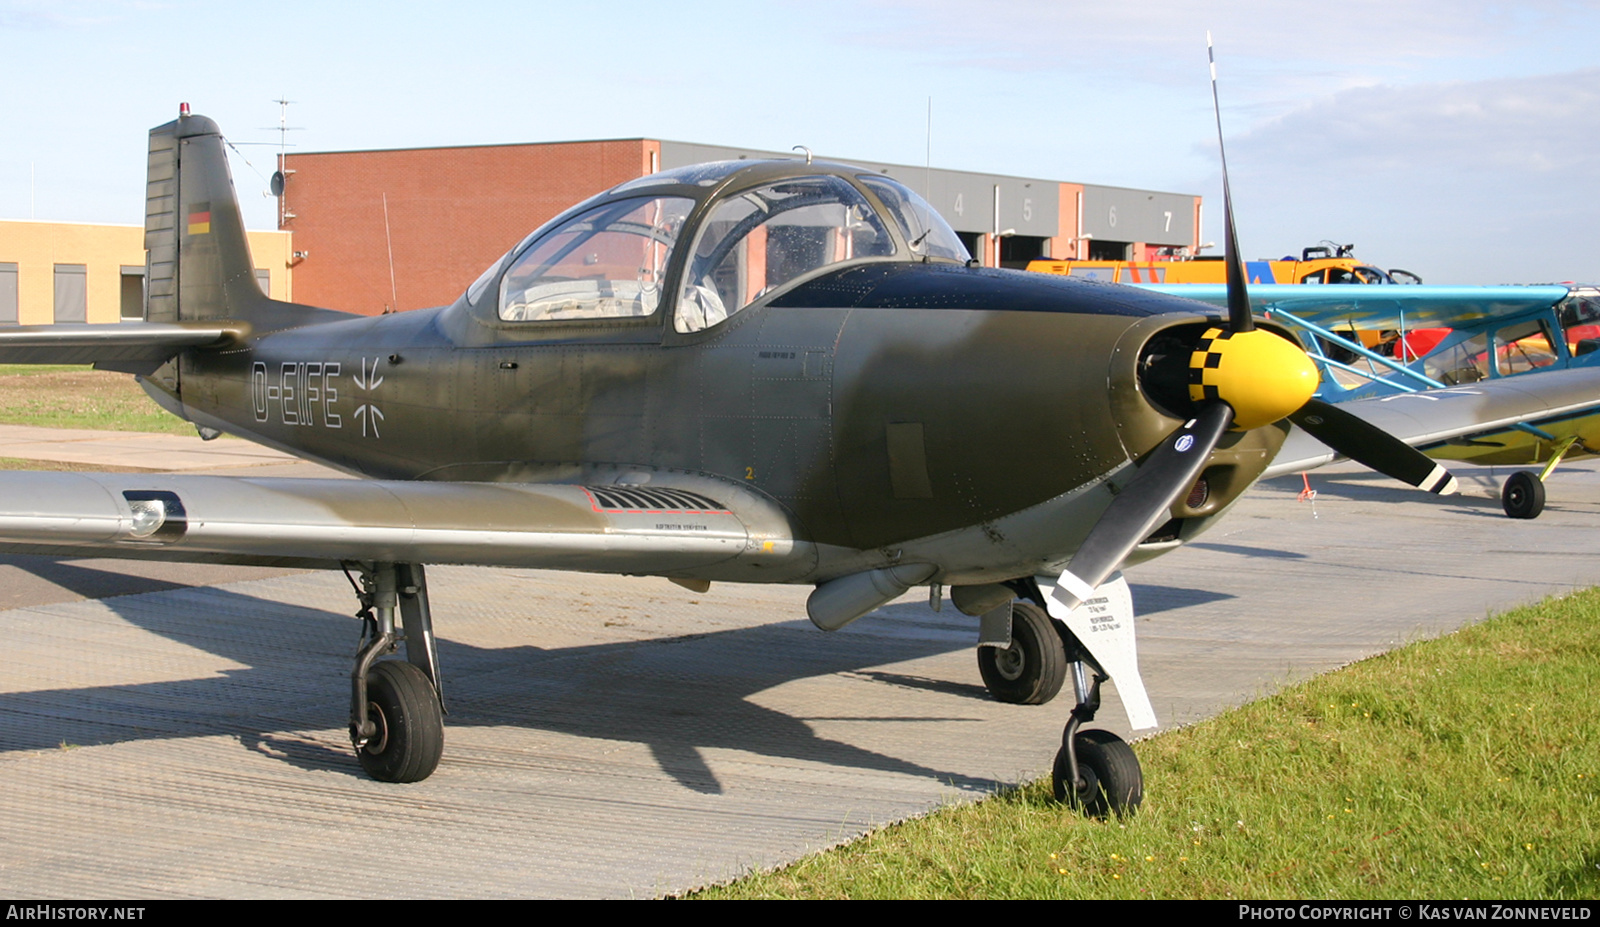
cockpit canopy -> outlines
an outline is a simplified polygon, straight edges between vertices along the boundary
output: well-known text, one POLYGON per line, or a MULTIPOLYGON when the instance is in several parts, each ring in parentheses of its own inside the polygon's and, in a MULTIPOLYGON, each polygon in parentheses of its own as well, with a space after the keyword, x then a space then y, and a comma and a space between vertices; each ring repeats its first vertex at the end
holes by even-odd
POLYGON ((919 196, 890 178, 846 166, 782 162, 727 161, 693 166, 632 180, 574 208, 532 234, 487 271, 467 290, 466 302, 506 323, 644 318, 666 307, 676 332, 691 333, 706 329, 800 280, 844 264, 877 261, 968 261, 967 251, 945 221, 919 196), (498 299, 488 295, 498 280, 498 299))

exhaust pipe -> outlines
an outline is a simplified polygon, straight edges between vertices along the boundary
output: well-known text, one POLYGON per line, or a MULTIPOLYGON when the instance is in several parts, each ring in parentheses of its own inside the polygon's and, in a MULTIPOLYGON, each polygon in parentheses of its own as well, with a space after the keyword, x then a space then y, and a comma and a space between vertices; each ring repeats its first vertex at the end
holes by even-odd
POLYGON ((807 609, 811 622, 824 631, 838 630, 876 608, 903 594, 913 586, 926 581, 939 570, 932 564, 903 564, 840 577, 817 586, 808 599, 807 609))

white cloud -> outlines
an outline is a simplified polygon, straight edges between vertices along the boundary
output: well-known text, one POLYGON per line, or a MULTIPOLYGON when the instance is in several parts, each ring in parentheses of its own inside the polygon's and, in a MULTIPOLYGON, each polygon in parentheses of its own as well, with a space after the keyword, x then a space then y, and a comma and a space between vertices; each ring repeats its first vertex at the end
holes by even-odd
POLYGON ((1229 140, 1233 183, 1246 250, 1279 253, 1327 237, 1358 242, 1363 258, 1408 266, 1435 283, 1488 283, 1600 278, 1600 260, 1593 255, 1592 215, 1600 194, 1600 154, 1590 142, 1600 129, 1600 68, 1532 78, 1360 88, 1331 95, 1229 140))
POLYGON ((1313 158, 1341 163, 1347 171, 1404 170, 1444 165, 1451 171, 1560 171, 1591 163, 1598 157, 1590 140, 1600 126, 1600 68, 1576 72, 1521 79, 1359 88, 1338 93, 1251 129, 1231 144, 1242 154, 1284 160, 1313 158))

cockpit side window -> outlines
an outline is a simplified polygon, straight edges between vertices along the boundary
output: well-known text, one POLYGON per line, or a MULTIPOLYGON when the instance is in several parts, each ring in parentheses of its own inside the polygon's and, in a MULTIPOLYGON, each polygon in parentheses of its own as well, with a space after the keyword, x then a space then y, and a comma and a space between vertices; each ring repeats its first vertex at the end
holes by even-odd
POLYGON ((1558 361, 1549 332, 1543 320, 1534 320, 1499 328, 1494 335, 1496 372, 1503 377, 1554 365, 1558 361))
POLYGON ((661 287, 672 249, 694 201, 683 197, 642 197, 610 202, 579 213, 543 235, 514 260, 501 282, 499 318, 509 321, 553 321, 641 317, 653 314, 660 304, 661 287))
POLYGON ((675 330, 688 334, 715 325, 763 295, 807 273, 835 263, 871 257, 887 257, 895 254, 895 245, 874 210, 855 188, 836 176, 792 178, 732 196, 715 207, 702 224, 683 283, 674 318, 675 330))

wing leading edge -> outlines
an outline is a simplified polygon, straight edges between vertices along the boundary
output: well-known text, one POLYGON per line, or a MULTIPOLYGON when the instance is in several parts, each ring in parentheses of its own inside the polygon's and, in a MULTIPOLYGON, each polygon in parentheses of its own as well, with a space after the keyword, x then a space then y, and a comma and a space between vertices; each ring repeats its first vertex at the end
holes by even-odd
MULTIPOLYGON (((1248 288, 1253 311, 1264 314, 1278 308, 1326 326, 1383 329, 1430 327, 1456 327, 1480 321, 1548 308, 1568 296, 1569 288, 1559 285, 1519 286, 1437 286, 1353 285, 1310 286, 1297 284, 1253 284, 1248 288)), ((1172 296, 1187 297, 1222 309, 1226 307, 1226 287, 1206 284, 1133 285, 1172 296)))
POLYGON ((509 484, 221 477, 0 471, 0 551, 65 556, 89 556, 331 568, 345 561, 453 563, 657 575, 762 569, 773 573, 809 569, 815 555, 810 544, 795 540, 786 516, 776 505, 748 491, 705 480, 706 486, 509 484))

